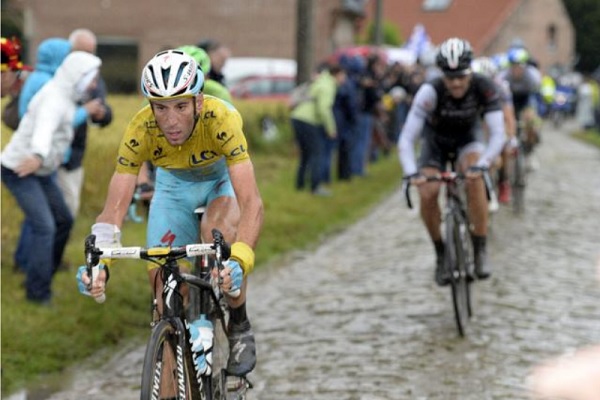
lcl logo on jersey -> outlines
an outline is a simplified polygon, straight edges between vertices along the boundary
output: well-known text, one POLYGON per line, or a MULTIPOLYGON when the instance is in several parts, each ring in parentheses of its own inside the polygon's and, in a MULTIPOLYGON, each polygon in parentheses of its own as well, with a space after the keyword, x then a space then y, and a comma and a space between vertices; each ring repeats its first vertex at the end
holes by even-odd
POLYGON ((125 143, 125 146, 131 151, 136 154, 138 154, 137 150, 134 148, 139 147, 140 143, 135 139, 131 139, 130 141, 125 143))
POLYGON ((139 164, 132 162, 126 158, 122 156, 120 156, 117 161, 119 162, 117 163, 123 166, 128 167, 138 168, 139 164))
POLYGON ((230 152, 230 156, 234 157, 244 153, 246 152, 244 145, 241 145, 235 148, 230 152))
POLYGON ((192 154, 190 158, 190 164, 193 165, 197 165, 213 159, 219 155, 216 152, 211 150, 206 150, 208 151, 203 151, 198 154, 192 154))
POLYGON ((208 111, 204 113, 204 117, 202 118, 206 119, 211 118, 216 118, 216 114, 215 116, 214 111, 210 110, 212 111, 208 111))

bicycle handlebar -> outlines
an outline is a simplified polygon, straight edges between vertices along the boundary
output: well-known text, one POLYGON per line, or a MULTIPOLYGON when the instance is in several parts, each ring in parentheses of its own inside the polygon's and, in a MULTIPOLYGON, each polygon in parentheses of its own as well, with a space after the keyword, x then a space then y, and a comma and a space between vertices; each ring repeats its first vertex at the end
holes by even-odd
MULTIPOLYGON (((222 260, 228 259, 231 254, 231 247, 226 243, 222 234, 218 229, 212 229, 213 243, 206 243, 190 244, 182 246, 170 247, 156 247, 146 248, 137 246, 116 248, 112 247, 95 247, 96 236, 92 234, 85 239, 85 259, 88 275, 90 278, 89 288, 91 288, 93 280, 97 277, 99 270, 98 266, 101 258, 108 259, 143 259, 147 260, 160 259, 166 259, 170 258, 175 260, 186 257, 193 257, 205 255, 214 255, 220 266, 222 260)), ((105 302, 105 294, 95 299, 99 303, 105 302)))
MULTIPOLYGON (((425 177, 426 182, 455 182, 464 180, 467 176, 463 173, 454 171, 445 171, 435 175, 425 177)), ((494 189, 488 168, 482 167, 471 167, 471 171, 480 171, 484 180, 486 190, 486 194, 488 201, 494 197, 495 197, 494 189)), ((411 179, 416 175, 412 175, 403 178, 403 182, 402 189, 408 206, 411 210, 413 207, 410 194, 411 179)))

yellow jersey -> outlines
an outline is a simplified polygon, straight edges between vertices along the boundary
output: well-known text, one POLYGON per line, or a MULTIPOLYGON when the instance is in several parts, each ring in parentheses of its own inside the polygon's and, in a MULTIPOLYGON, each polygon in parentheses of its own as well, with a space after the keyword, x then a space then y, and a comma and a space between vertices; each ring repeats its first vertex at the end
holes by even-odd
POLYGON ((193 180, 201 180, 213 174, 216 166, 224 163, 219 160, 224 160, 228 166, 250 159, 247 148, 247 142, 242 129, 242 119, 240 114, 231 104, 209 95, 204 95, 204 101, 200 116, 192 133, 186 142, 179 146, 170 145, 160 130, 149 104, 141 109, 130 122, 123 137, 118 153, 116 170, 120 173, 138 174, 140 168, 143 162, 149 161, 155 166, 174 172, 178 170, 193 172, 184 176, 194 176, 193 180))

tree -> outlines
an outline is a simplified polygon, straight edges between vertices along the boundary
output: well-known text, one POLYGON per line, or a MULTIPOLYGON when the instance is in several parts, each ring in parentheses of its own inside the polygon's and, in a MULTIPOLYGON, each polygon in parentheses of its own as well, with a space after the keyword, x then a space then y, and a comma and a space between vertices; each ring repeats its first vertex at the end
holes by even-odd
MULTIPOLYGON (((387 45, 396 46, 400 46, 404 42, 400 35, 398 27, 394 24, 390 22, 384 21, 383 24, 383 32, 382 44, 387 45)), ((367 37, 359 41, 364 44, 375 44, 375 25, 371 22, 367 29, 367 37)))
POLYGON ((596 0, 562 0, 565 6, 574 26, 576 37, 576 51, 579 59, 575 67, 578 71, 586 73, 594 71, 600 64, 600 1, 596 0))

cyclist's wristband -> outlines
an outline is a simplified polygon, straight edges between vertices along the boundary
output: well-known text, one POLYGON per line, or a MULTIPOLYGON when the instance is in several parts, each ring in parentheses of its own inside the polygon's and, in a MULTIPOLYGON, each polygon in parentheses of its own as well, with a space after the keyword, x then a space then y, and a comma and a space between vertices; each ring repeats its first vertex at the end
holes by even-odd
POLYGON ((243 242, 239 242, 232 243, 231 250, 231 254, 230 258, 235 260, 239 263, 242 268, 244 272, 244 276, 248 275, 252 271, 254 267, 255 255, 253 250, 250 246, 243 242))

